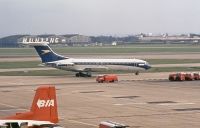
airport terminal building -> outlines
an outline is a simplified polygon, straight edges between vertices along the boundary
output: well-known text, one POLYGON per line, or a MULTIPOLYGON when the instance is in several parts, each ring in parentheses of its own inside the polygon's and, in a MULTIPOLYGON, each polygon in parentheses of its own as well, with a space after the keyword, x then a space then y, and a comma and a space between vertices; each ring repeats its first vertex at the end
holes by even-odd
POLYGON ((56 45, 73 46, 83 46, 91 43, 91 40, 89 36, 80 35, 76 34, 72 34, 70 35, 17 35, 5 37, 0 39, 0 47, 22 47, 20 43, 21 42, 49 42, 51 46, 52 45, 56 45))
POLYGON ((122 37, 110 36, 88 36, 76 34, 56 35, 55 34, 37 35, 16 35, 0 38, 0 47, 21 47, 23 46, 19 43, 22 42, 49 42, 51 46, 52 45, 71 46, 113 46, 120 45, 139 44, 165 44, 167 43, 172 44, 170 43, 177 44, 200 44, 200 35, 196 34, 190 34, 186 35, 184 34, 178 35, 158 34, 160 35, 144 34, 142 33, 138 35, 131 35, 122 37))

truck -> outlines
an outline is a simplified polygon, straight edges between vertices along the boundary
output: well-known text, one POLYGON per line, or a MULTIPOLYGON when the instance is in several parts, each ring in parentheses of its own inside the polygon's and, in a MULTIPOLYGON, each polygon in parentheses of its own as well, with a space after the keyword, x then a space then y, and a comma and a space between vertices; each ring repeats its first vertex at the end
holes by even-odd
POLYGON ((169 78, 167 78, 171 81, 176 81, 176 75, 178 74, 174 73, 173 74, 169 74, 169 78))
POLYGON ((117 75, 112 74, 109 74, 105 75, 100 75, 96 77, 96 81, 99 83, 108 82, 106 83, 114 82, 118 81, 118 79, 117 75))
POLYGON ((169 75, 169 80, 172 81, 185 81, 185 73, 179 72, 181 73, 174 73, 169 75))
POLYGON ((193 72, 194 80, 200 80, 200 73, 195 72, 194 74, 193 72))
POLYGON ((176 81, 185 81, 185 73, 179 72, 181 73, 177 73, 176 76, 176 81))
POLYGON ((193 73, 186 73, 185 78, 185 80, 190 81, 194 80, 194 76, 193 73))

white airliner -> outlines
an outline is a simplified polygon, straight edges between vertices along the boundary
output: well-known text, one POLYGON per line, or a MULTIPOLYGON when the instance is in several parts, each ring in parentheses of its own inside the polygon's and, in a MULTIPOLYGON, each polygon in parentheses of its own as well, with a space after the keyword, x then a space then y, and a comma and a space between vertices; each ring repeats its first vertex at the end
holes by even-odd
POLYGON ((54 52, 49 46, 47 42, 46 43, 36 42, 28 42, 22 44, 27 44, 33 46, 35 46, 34 47, 41 58, 42 62, 43 63, 48 66, 50 66, 59 69, 76 72, 76 77, 91 77, 91 72, 94 71, 98 71, 103 69, 106 70, 112 70, 127 71, 135 73, 137 75, 138 75, 140 71, 150 69, 151 67, 148 62, 144 61, 145 60, 133 59, 80 59, 65 57, 54 52))

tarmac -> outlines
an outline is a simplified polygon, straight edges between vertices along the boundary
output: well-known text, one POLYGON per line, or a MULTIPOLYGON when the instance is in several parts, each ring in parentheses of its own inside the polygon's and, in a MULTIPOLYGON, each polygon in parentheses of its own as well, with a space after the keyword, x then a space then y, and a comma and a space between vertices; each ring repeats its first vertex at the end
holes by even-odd
POLYGON ((40 85, 46 84, 51 85, 55 85, 57 89, 58 107, 60 122, 59 124, 67 128, 97 128, 101 121, 112 121, 122 123, 130 126, 130 128, 185 128, 189 127, 196 128, 200 127, 199 119, 200 121, 200 85, 198 81, 171 82, 167 80, 169 73, 142 73, 138 76, 131 74, 125 74, 119 75, 119 82, 113 83, 96 83, 95 77, 89 78, 77 78, 73 76, 0 76, 0 116, 2 117, 19 112, 27 111, 30 108, 35 91, 34 90, 40 85))
MULTIPOLYGON (((131 74, 122 74, 118 75, 119 79, 119 82, 113 83, 98 83, 95 81, 95 77, 89 78, 77 78, 71 75, 63 76, 0 76, 0 117, 8 116, 17 112, 23 112, 29 110, 35 93, 35 89, 40 85, 55 85, 57 89, 58 107, 60 121, 59 124, 67 128, 97 128, 101 121, 112 121, 122 123, 130 126, 130 128, 191 128, 200 128, 200 86, 199 81, 169 82, 168 79, 169 72, 164 72, 162 73, 142 73, 138 76, 131 74)), ((130 56, 134 56, 134 58, 147 59, 200 59, 199 53, 148 53, 137 53, 133 55, 132 54, 104 55, 98 55, 99 59, 103 57, 108 58, 114 57, 119 58, 130 58, 130 56)), ((38 56, 32 57, 1 56, 0 62, 27 61, 38 61, 40 60, 38 56)), ((44 70, 50 70, 53 68, 40 68, 1 69, 0 72, 15 71, 44 70)), ((70 54, 69 57, 87 57, 89 58, 96 57, 96 55, 86 55, 70 54)), ((166 64, 166 65, 153 65, 154 67, 171 66, 173 67, 177 65, 166 64)), ((200 64, 189 64, 189 66, 196 65, 194 66, 199 66, 200 64)), ((188 64, 180 64, 186 67, 188 64)))

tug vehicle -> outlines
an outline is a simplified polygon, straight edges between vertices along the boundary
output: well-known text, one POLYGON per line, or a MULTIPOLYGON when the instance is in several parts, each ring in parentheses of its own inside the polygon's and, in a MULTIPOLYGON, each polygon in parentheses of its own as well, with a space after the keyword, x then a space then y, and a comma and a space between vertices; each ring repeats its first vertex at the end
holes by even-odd
POLYGON ((118 79, 117 75, 111 74, 107 75, 100 75, 96 77, 96 81, 99 83, 108 82, 106 83, 114 82, 118 81, 118 79))

